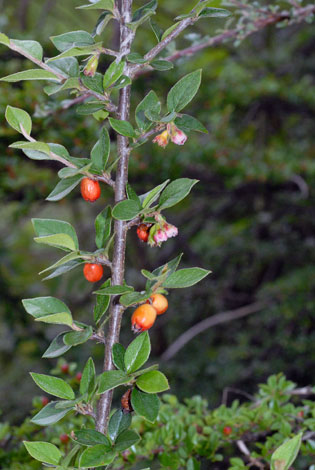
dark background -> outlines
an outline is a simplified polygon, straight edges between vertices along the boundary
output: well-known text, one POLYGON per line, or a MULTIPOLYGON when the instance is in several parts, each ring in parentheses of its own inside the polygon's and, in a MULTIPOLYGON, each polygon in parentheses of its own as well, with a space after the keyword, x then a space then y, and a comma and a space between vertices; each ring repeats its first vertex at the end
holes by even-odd
MULTIPOLYGON (((170 379, 171 391, 182 397, 199 393, 208 399, 211 405, 219 404, 224 389, 227 385, 250 393, 271 374, 283 371, 288 378, 304 386, 314 380, 315 336, 312 321, 314 317, 314 248, 315 244, 314 191, 315 39, 314 26, 304 23, 284 29, 270 27, 252 36, 237 47, 231 42, 204 51, 193 57, 179 61, 172 71, 147 74, 133 84, 133 109, 147 91, 153 88, 163 100, 168 90, 182 75, 200 67, 204 69, 201 90, 186 110, 203 122, 209 131, 208 135, 191 134, 184 148, 171 144, 164 150, 149 142, 133 152, 130 164, 130 182, 140 195, 168 178, 189 177, 201 180, 188 198, 166 214, 169 221, 179 227, 179 236, 158 249, 151 249, 138 241, 133 230, 128 234, 127 281, 140 290, 144 284, 140 269, 152 269, 184 251, 183 266, 199 266, 212 270, 213 274, 194 288, 170 292, 168 313, 160 318, 151 331, 155 361, 179 335, 196 323, 212 315, 263 300, 267 306, 250 316, 209 329, 192 340, 175 357, 160 365, 170 379)), ((104 186, 101 200, 92 205, 82 201, 78 189, 57 204, 43 201, 57 182, 57 164, 29 161, 21 152, 7 148, 18 136, 4 121, 5 104, 23 108, 34 116, 34 134, 39 140, 63 144, 75 156, 83 156, 89 152, 97 138, 99 125, 93 118, 78 116, 73 109, 45 116, 46 104, 52 101, 42 91, 41 83, 23 82, 18 84, 1 84, 0 103, 0 193, 2 201, 0 223, 0 385, 1 407, 5 417, 16 423, 27 413, 38 390, 28 375, 29 371, 47 372, 56 365, 56 360, 41 360, 41 356, 60 328, 35 323, 22 308, 20 299, 48 295, 56 296, 67 303, 77 320, 90 321, 93 309, 92 286, 86 282, 80 269, 50 281, 41 282, 38 273, 58 258, 57 251, 34 244, 31 217, 48 217, 67 220, 76 227, 82 249, 94 250, 94 218, 111 199, 111 192, 104 186)), ((73 11, 80 2, 73 0, 35 0, 31 1, 1 0, 0 5, 0 29, 12 38, 37 40, 42 43, 47 57, 57 53, 47 37, 78 29, 92 31, 98 12, 73 11)), ((32 66, 30 63, 1 45, 0 52, 1 77, 32 66)), ((202 21, 177 42, 179 49, 224 26, 224 21, 202 21)), ((190 1, 184 9, 180 0, 161 1, 157 21, 165 28, 171 24, 171 19, 190 8, 190 1)), ((66 359, 77 362, 80 371, 89 353, 94 353, 100 370, 103 353, 101 346, 89 345, 72 349, 66 359)), ((138 34, 135 47, 141 54, 154 44, 153 35, 147 26, 138 34)), ((125 345, 133 338, 130 329, 130 311, 126 311, 123 324, 122 341, 125 345)), ((111 25, 104 37, 104 46, 114 47, 118 37, 111 25)), ((99 67, 103 72, 108 64, 105 57, 99 67)))

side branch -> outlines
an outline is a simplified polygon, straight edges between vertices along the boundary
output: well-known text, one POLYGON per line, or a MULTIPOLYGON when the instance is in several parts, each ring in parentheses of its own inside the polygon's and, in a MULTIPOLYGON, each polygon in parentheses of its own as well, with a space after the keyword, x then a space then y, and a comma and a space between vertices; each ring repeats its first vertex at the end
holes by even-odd
POLYGON ((245 306, 238 309, 222 312, 213 316, 209 317, 190 328, 177 338, 166 351, 162 354, 161 359, 165 361, 169 360, 173 357, 190 341, 196 336, 201 333, 207 329, 217 325, 223 323, 238 319, 247 316, 260 310, 267 305, 261 302, 257 302, 250 305, 245 306))

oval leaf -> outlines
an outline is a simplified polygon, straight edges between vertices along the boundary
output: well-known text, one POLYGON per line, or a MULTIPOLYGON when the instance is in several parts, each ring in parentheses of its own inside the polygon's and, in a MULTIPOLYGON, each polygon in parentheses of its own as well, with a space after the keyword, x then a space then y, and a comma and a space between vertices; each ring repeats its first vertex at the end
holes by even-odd
POLYGON ((54 465, 58 465, 61 458, 61 454, 58 448, 54 445, 50 443, 37 441, 38 442, 34 442, 22 441, 27 450, 30 455, 35 459, 41 462, 54 465))
POLYGON ((189 287, 199 282, 208 275, 211 271, 206 270, 201 268, 186 268, 177 271, 170 275, 163 283, 163 287, 170 288, 184 288, 189 287))
POLYGON ((160 402, 158 396, 155 394, 150 394, 142 392, 136 388, 134 388, 131 395, 131 403, 134 410, 138 415, 143 417, 147 420, 153 423, 157 418, 160 406, 160 402))
POLYGON ((43 374, 31 373, 30 375, 34 381, 41 389, 50 394, 66 400, 73 400, 75 397, 74 393, 72 389, 68 383, 61 379, 56 377, 43 374))
POLYGON ((154 370, 146 373, 142 375, 137 379, 136 383, 139 388, 143 391, 147 393, 159 393, 169 389, 168 381, 164 374, 159 371, 154 370))
POLYGON ((140 368, 148 359, 150 354, 151 348, 149 335, 147 331, 145 331, 135 338, 132 342, 128 347, 125 353, 124 360, 126 371, 129 373, 133 372, 140 368))

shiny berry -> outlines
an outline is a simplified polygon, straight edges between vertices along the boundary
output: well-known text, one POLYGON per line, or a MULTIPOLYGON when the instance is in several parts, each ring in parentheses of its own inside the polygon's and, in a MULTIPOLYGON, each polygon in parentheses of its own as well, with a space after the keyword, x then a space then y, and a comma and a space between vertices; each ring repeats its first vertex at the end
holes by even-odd
POLYGON ((65 364, 62 364, 60 368, 62 373, 67 374, 69 371, 69 366, 66 362, 65 364))
POLYGON ((102 278, 103 274, 103 269, 102 265, 97 264, 93 263, 86 263, 84 266, 83 272, 86 279, 90 282, 96 282, 100 280, 102 278))
POLYGON ((45 396, 41 398, 41 402, 43 406, 46 406, 49 402, 49 401, 48 397, 45 397, 45 396))
POLYGON ((165 313, 168 307, 168 301, 166 297, 164 295, 160 294, 153 294, 148 301, 156 311, 158 316, 164 313, 165 313))
POLYGON ((151 305, 147 304, 142 304, 134 311, 132 317, 131 316, 132 330, 137 333, 147 330, 152 327, 156 319, 157 314, 155 309, 151 305))
POLYGON ((98 181, 95 181, 89 178, 83 178, 81 182, 80 189, 81 187, 81 192, 83 199, 90 202, 94 202, 95 201, 100 197, 101 193, 100 185, 99 185, 98 181))
POLYGON ((137 235, 140 240, 146 243, 148 241, 149 233, 149 229, 150 227, 144 224, 140 224, 137 228, 137 235))
POLYGON ((225 436, 229 436, 232 432, 232 428, 230 426, 226 426, 223 428, 223 432, 225 436))
POLYGON ((61 434, 59 437, 60 441, 64 444, 68 443, 69 441, 69 436, 66 434, 61 434))

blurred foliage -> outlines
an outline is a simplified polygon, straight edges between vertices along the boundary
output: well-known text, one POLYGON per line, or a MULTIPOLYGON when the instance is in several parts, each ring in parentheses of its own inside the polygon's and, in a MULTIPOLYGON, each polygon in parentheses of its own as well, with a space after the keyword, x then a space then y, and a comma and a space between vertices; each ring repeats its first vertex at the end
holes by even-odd
MULTIPOLYGON (((196 470, 213 468, 213 463, 231 470, 244 470, 248 468, 247 464, 256 468, 266 468, 275 449, 295 433, 303 432, 303 440, 300 453, 294 466, 295 470, 312 469, 315 452, 315 403, 309 399, 315 389, 300 391, 293 382, 287 380, 282 374, 270 377, 266 383, 260 385, 258 393, 252 396, 247 394, 244 404, 235 399, 229 407, 224 403, 214 410, 209 410, 207 401, 198 394, 181 402, 173 395, 166 394, 162 396, 162 402, 158 418, 153 425, 139 416, 132 416, 132 428, 138 431, 142 438, 138 444, 123 452, 121 456, 113 462, 112 469, 135 469, 143 467, 173 469, 183 468, 196 470), (249 454, 243 461, 239 445, 240 441, 249 454)), ((73 446, 70 432, 81 428, 85 429, 93 427, 90 418, 69 414, 56 424, 43 428, 31 422, 31 417, 43 408, 42 397, 34 397, 32 414, 19 426, 12 426, 7 422, 0 423, 0 467, 9 470, 36 470, 42 468, 42 464, 31 458, 22 444, 23 440, 48 440, 58 446, 62 453, 68 453, 73 446)), ((79 385, 70 367, 70 372, 62 375, 72 386, 79 385)))
MULTIPOLYGON (((196 56, 179 60, 171 72, 150 74, 140 77, 134 84, 134 107, 151 87, 163 98, 176 79, 197 67, 204 67, 203 82, 199 94, 191 105, 191 112, 207 126, 210 135, 191 135, 184 147, 169 146, 165 151, 149 143, 135 150, 130 165, 130 181, 138 192, 144 192, 169 177, 187 176, 201 180, 189 198, 168 213, 168 219, 180 228, 180 236, 160 249, 151 249, 139 243, 134 233, 130 233, 129 242, 127 280, 137 289, 144 285, 138 273, 141 268, 152 269, 183 250, 187 266, 198 265, 214 271, 207 281, 178 295, 171 293, 169 311, 152 330, 153 352, 157 357, 184 331, 199 321, 223 310, 234 309, 260 299, 267 301, 269 306, 252 316, 205 331, 185 346, 173 359, 163 366, 172 386, 172 392, 184 397, 199 393, 213 405, 219 403, 222 391, 226 386, 251 391, 271 374, 281 371, 299 384, 311 383, 315 352, 315 336, 312 321, 314 315, 315 239, 314 197, 315 155, 314 121, 315 35, 312 25, 300 24, 284 29, 268 28, 246 40, 236 49, 232 42, 205 50, 196 56)), ((18 422, 30 407, 36 388, 26 376, 28 370, 44 371, 54 366, 55 360, 39 361, 40 357, 58 331, 57 327, 44 328, 28 319, 19 300, 32 296, 53 295, 66 301, 78 320, 88 320, 93 308, 88 294, 95 288, 87 285, 80 270, 42 283, 37 273, 54 260, 53 250, 34 245, 31 216, 60 218, 74 224, 85 249, 94 249, 93 219, 111 196, 107 189, 102 187, 103 197, 93 205, 85 204, 78 192, 57 203, 45 203, 44 199, 56 184, 56 164, 29 161, 19 152, 8 148, 16 134, 4 122, 4 110, 7 103, 24 109, 34 116, 34 135, 45 141, 62 143, 76 156, 83 155, 90 150, 97 138, 98 126, 92 118, 78 116, 73 108, 47 115, 47 103, 52 102, 42 91, 41 84, 33 83, 2 84, 0 98, 1 127, 0 190, 1 199, 0 240, 0 368, 5 379, 0 382, 1 407, 10 419, 18 422)), ((77 1, 1 0, 0 29, 14 38, 41 40, 47 56, 56 52, 46 38, 72 29, 92 30, 97 17, 95 12, 74 11, 77 1)), ((31 65, 1 46, 0 55, 1 74, 6 75, 31 65)), ((182 1, 162 2, 156 20, 165 28, 170 25, 170 19, 182 12, 182 1)), ((214 32, 211 23, 204 21, 178 41, 178 47, 185 47, 214 32)), ((90 347, 101 367, 103 351, 100 345, 88 345, 66 356, 70 360, 83 361, 90 347)), ((143 52, 155 42, 151 31, 145 27, 134 44, 143 52)), ((128 311, 124 318, 122 343, 131 341, 130 316, 128 311)), ((110 26, 104 40, 113 48, 117 39, 114 26, 110 26)), ((100 66, 102 72, 107 66, 105 60, 100 66)), ((58 101, 68 98, 66 92, 58 101)))

